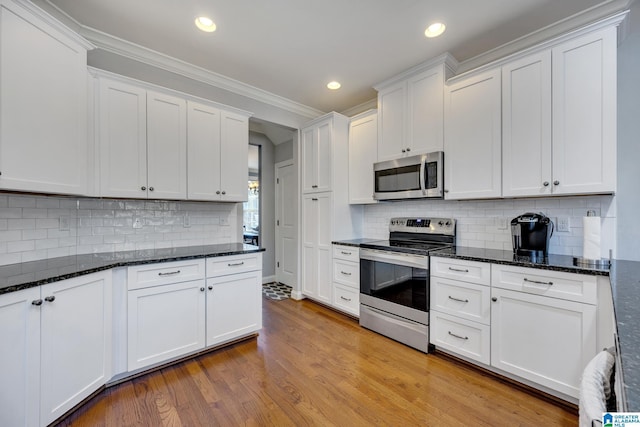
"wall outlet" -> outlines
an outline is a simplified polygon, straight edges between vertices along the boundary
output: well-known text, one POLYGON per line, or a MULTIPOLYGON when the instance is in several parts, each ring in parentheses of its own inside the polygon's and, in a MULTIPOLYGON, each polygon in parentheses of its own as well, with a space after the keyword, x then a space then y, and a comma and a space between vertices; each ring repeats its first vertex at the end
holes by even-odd
POLYGON ((59 231, 69 231, 70 229, 70 217, 66 216, 61 216, 59 219, 59 231))
POLYGON ((188 228, 191 226, 190 219, 190 215, 189 217, 188 213, 185 213, 183 221, 183 226, 184 228, 188 228))
POLYGON ((558 218, 557 216, 556 228, 558 232, 569 232, 570 230, 570 221, 569 217, 565 216, 559 216, 558 218))
POLYGON ((144 226, 143 225, 142 221, 140 217, 134 217, 133 222, 133 228, 136 229, 140 229, 144 226))

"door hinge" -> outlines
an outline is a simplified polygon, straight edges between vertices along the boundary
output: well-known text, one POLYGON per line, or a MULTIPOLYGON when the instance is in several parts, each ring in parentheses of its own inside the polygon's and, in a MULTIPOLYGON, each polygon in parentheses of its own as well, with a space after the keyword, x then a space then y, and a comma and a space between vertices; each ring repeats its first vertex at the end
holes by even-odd
POLYGON ((277 265, 278 269, 280 267, 280 263, 278 260, 277 265))
POLYGON ((279 226, 280 225, 280 221, 278 220, 277 219, 277 224, 275 225, 279 226))
POLYGON ((279 178, 277 178, 276 181, 277 184, 279 184, 279 178))

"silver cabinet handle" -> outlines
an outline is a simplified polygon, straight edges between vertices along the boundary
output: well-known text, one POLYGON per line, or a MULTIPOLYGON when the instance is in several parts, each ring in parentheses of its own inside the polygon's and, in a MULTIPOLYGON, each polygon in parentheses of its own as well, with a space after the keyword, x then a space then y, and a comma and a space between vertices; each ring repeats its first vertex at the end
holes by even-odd
POLYGON ((312 185, 311 187, 315 189, 316 188, 318 188, 318 185, 312 185))
POLYGON ((545 181, 544 183, 543 181, 543 186, 547 187, 547 185, 548 187, 550 183, 548 182, 550 181, 545 181))
POLYGON ((342 272, 340 273, 347 276, 351 276, 352 274, 353 273, 343 271, 339 271, 342 272))
POLYGON ((449 299, 455 301, 460 302, 467 303, 470 301, 467 299, 461 299, 450 296, 448 296, 449 299))
POLYGON ((235 266, 239 266, 244 265, 244 264, 243 260, 242 262, 236 263, 228 263, 229 268, 230 267, 235 266))
POLYGON ((318 201, 318 199, 317 198, 313 198, 310 200, 314 201, 318 201))
POLYGON ((52 302, 55 301, 56 297, 54 296, 48 296, 43 299, 48 302, 52 302))
POLYGON ((175 270, 177 271, 165 272, 167 273, 160 272, 159 271, 158 276, 168 276, 177 274, 181 273, 181 270, 175 270))
POLYGON ((455 334, 450 331, 448 331, 448 333, 449 335, 462 340, 468 340, 469 338, 465 336, 465 337, 455 334))
POLYGON ((561 183, 557 180, 556 180, 552 183, 557 186, 558 185, 561 183))
POLYGON ((149 187, 149 191, 154 191, 154 187, 149 187))
POLYGON ((538 284, 545 285, 553 285, 553 282, 549 281, 550 282, 546 282, 534 280, 529 279, 525 277, 523 280, 526 282, 538 284))
POLYGON ((340 296, 340 297, 342 300, 350 302, 352 300, 349 298, 347 298, 343 296, 340 296))
POLYGON ((35 299, 37 300, 33 300, 31 304, 35 306, 41 306, 43 304, 43 300, 41 299, 35 299))
POLYGON ((350 255, 353 253, 351 252, 341 251, 341 254, 346 255, 350 255))
POLYGON ((146 191, 147 187, 146 189, 146 186, 142 186, 141 189, 142 191, 146 191))
POLYGON ((467 269, 458 269, 451 267, 449 267, 449 270, 457 272, 467 273, 470 271, 467 269))

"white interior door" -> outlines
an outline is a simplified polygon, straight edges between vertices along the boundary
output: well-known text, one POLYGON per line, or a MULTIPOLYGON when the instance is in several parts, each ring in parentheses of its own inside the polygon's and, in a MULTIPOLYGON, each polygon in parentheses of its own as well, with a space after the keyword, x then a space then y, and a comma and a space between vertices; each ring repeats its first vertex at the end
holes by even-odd
POLYGON ((287 161, 276 164, 276 281, 294 287, 297 275, 297 238, 296 234, 297 204, 296 175, 295 166, 292 161, 287 161))

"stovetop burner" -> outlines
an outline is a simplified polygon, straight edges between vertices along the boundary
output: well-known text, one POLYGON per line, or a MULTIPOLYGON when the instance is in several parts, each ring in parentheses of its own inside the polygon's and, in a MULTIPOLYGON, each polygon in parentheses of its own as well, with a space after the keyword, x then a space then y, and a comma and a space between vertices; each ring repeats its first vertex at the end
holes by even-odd
POLYGON ((360 245, 363 248, 427 255, 431 251, 446 248, 455 245, 455 228, 456 220, 449 218, 391 218, 389 228, 390 232, 389 239, 364 243, 360 245))

